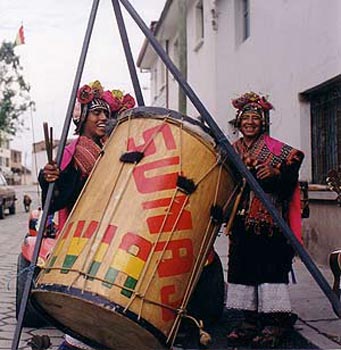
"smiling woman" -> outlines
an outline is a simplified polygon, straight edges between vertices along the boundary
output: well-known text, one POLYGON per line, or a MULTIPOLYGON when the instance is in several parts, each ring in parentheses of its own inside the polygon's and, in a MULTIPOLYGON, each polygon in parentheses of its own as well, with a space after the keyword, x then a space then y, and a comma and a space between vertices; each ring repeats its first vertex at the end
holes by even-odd
POLYGON ((50 182, 56 182, 55 186, 56 190, 51 205, 51 212, 59 211, 59 228, 61 229, 65 221, 84 185, 103 147, 103 141, 106 131, 106 126, 109 119, 116 119, 118 112, 134 107, 135 103, 134 98, 128 94, 124 94, 119 90, 105 91, 99 81, 96 81, 83 86, 78 90, 76 102, 73 115, 73 121, 76 127, 75 132, 79 137, 73 141, 65 148, 60 170, 54 161, 45 165, 44 169, 39 173, 39 181, 42 188, 43 203, 45 201, 48 185, 50 182))

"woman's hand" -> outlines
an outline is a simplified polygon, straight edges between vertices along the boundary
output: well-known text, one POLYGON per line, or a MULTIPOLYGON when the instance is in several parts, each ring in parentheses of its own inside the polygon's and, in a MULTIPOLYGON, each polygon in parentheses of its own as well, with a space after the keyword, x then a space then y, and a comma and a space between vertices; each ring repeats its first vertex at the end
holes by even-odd
POLYGON ((261 164, 256 167, 256 177, 260 180, 262 180, 274 177, 280 175, 280 170, 269 165, 261 164))
POLYGON ((43 174, 45 181, 47 181, 49 183, 57 181, 59 177, 60 173, 60 171, 58 167, 57 166, 56 162, 53 161, 52 163, 49 163, 44 166, 43 170, 43 174))

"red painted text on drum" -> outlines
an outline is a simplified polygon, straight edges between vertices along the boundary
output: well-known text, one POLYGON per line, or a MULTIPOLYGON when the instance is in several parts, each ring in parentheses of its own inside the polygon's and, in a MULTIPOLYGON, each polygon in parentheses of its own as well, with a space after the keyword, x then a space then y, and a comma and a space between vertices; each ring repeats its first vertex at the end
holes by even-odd
MULTIPOLYGON (((178 195, 174 197, 164 196, 159 198, 162 191, 169 190, 176 190, 178 176, 180 169, 180 156, 181 150, 178 150, 177 144, 171 128, 167 123, 142 131, 142 136, 145 143, 137 146, 137 142, 132 138, 129 139, 128 146, 128 151, 144 151, 143 163, 136 166, 133 172, 134 181, 138 192, 142 195, 146 195, 149 199, 142 203, 142 209, 150 213, 147 217, 146 221, 150 234, 177 233, 184 232, 185 238, 188 231, 193 229, 192 214, 186 207, 188 203, 188 196, 182 195, 178 195), (157 143, 153 141, 157 136, 162 138, 163 143, 157 143), (157 199, 150 199, 151 194, 157 195, 157 199), (160 155, 160 159, 155 160, 155 155, 160 155), (153 154, 153 160, 147 160, 153 154), (158 216, 152 213, 159 212, 158 216), (176 166, 177 171, 173 170, 176 166), (159 213, 162 208, 162 214, 159 213), (157 145, 161 145, 159 149, 157 145), (173 152, 177 150, 177 154, 173 152)), ((164 250, 162 254, 158 268, 159 277, 173 276, 187 273, 191 271, 194 262, 193 245, 191 237, 181 240, 171 239, 167 244, 166 242, 160 243, 164 250)), ((177 282, 169 283, 163 286, 160 290, 160 298, 162 303, 173 307, 177 307, 181 305, 184 288, 184 283, 179 284, 178 279, 177 282)), ((162 308, 162 317, 165 322, 174 319, 174 313, 162 308)))
MULTIPOLYGON (((99 278, 104 281, 103 285, 108 288, 119 285, 122 295, 130 298, 145 268, 148 261, 158 262, 156 273, 159 279, 165 279, 158 291, 160 302, 176 308, 181 304, 184 287, 183 279, 174 279, 170 277, 188 274, 192 268, 194 263, 193 240, 187 235, 193 227, 192 215, 188 207, 188 196, 181 194, 170 196, 169 190, 175 191, 178 173, 174 168, 179 166, 180 158, 176 153, 177 145, 170 126, 165 123, 161 126, 150 128, 142 132, 144 143, 139 146, 133 137, 128 140, 128 149, 143 151, 145 155, 142 164, 136 166, 133 173, 133 178, 138 192, 147 198, 141 202, 141 209, 147 213, 146 222, 148 233, 120 232, 120 228, 113 224, 108 226, 86 273, 92 278, 99 278), (148 157, 159 153, 158 147, 162 147, 162 158, 148 161, 148 157), (149 234, 156 238, 158 234, 163 234, 159 240, 147 238, 149 234), (162 137, 163 143, 154 142, 155 136, 162 137), (170 235, 176 231, 176 239, 170 235), (148 176, 151 172, 154 176, 148 176), (105 266, 101 264, 105 261, 105 266)), ((63 263, 62 273, 68 273, 74 266, 78 257, 89 249, 85 248, 94 234, 98 234, 99 222, 94 220, 90 222, 80 220, 76 222, 69 222, 62 240, 72 237, 63 263)), ((174 314, 161 307, 161 316, 164 321, 168 321, 174 318, 174 314)), ((58 248, 49 265, 53 266, 55 259, 59 255, 58 248)))

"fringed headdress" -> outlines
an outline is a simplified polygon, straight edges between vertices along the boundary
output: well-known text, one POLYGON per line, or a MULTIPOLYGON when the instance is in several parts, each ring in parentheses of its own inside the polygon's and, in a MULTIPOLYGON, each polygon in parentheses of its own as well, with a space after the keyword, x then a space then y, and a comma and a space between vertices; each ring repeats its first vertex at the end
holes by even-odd
POLYGON ((269 111, 274 108, 271 103, 267 99, 267 97, 258 95, 257 93, 252 92, 248 92, 233 100, 232 99, 232 104, 237 110, 235 119, 234 126, 238 128, 240 127, 240 118, 244 113, 248 111, 252 111, 258 114, 261 118, 265 129, 269 128, 269 111))
POLYGON ((132 108, 135 106, 135 99, 129 94, 125 94, 120 90, 104 90, 100 82, 97 79, 96 81, 82 86, 78 91, 73 114, 73 121, 76 126, 75 134, 79 134, 89 112, 100 109, 104 111, 108 118, 116 118, 118 113, 124 110, 132 108))

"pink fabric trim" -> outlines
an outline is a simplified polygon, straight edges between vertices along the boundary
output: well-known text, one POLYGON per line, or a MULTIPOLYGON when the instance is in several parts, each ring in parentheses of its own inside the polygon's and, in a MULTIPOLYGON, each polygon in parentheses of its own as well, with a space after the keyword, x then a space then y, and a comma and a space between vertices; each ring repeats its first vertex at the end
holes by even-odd
POLYGON ((300 243, 303 244, 302 233, 301 209, 300 190, 300 189, 298 183, 295 189, 291 200, 289 204, 288 218, 288 222, 289 226, 293 232, 300 243))
MULTIPOLYGON (((79 139, 77 138, 69 143, 64 149, 63 155, 61 163, 61 170, 64 170, 70 163, 75 153, 76 147, 77 144, 79 139)), ((64 208, 58 211, 58 227, 59 231, 61 231, 65 223, 70 212, 69 212, 68 208, 64 208)))
MULTIPOLYGON (((288 217, 288 224, 291 229, 301 244, 303 244, 302 235, 301 209, 300 193, 300 189, 298 183, 289 204, 288 217)), ((283 147, 284 143, 271 137, 267 135, 264 135, 264 140, 267 146, 271 152, 277 156, 279 156, 283 147)))
POLYGON ((69 143, 64 149, 64 150, 61 163, 61 170, 64 170, 70 163, 75 153, 76 147, 77 144, 79 139, 77 138, 69 143))
POLYGON ((267 146, 271 152, 277 156, 279 156, 281 153, 282 148, 284 144, 280 141, 270 137, 271 136, 265 135, 264 136, 264 140, 267 146))

